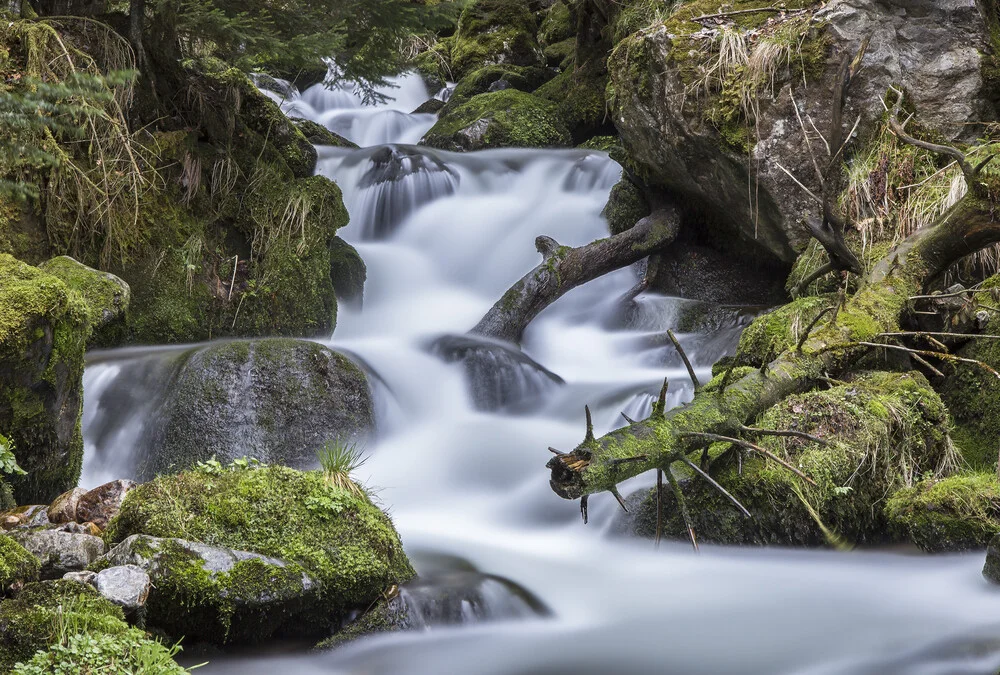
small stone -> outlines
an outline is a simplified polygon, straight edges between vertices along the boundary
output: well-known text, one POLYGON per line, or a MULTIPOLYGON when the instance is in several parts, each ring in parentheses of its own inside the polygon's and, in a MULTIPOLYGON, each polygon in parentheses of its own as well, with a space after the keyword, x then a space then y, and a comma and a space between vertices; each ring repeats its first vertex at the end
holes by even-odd
POLYGON ((48 505, 25 505, 0 513, 0 517, 2 517, 5 529, 37 527, 41 527, 49 524, 47 513, 48 505))
POLYGON ((105 544, 100 538, 89 535, 52 530, 32 531, 16 530, 10 535, 41 562, 40 579, 59 579, 66 573, 82 570, 99 558, 106 550, 105 544))
POLYGON ((129 564, 107 568, 98 573, 94 582, 98 591, 107 599, 123 608, 127 615, 134 613, 145 605, 151 588, 151 580, 149 574, 137 566, 129 564))
POLYGON ((123 478, 106 483, 91 490, 80 497, 76 509, 76 522, 91 522, 103 530, 118 512, 127 493, 136 486, 135 482, 123 478))
POLYGON ((86 489, 77 487, 62 494, 54 500, 47 510, 47 514, 49 521, 55 524, 60 524, 74 522, 76 521, 76 515, 77 505, 81 496, 87 493, 86 489))
POLYGON ((63 575, 63 579, 89 585, 94 585, 94 581, 98 574, 90 571, 84 570, 83 571, 73 572, 69 572, 63 575))

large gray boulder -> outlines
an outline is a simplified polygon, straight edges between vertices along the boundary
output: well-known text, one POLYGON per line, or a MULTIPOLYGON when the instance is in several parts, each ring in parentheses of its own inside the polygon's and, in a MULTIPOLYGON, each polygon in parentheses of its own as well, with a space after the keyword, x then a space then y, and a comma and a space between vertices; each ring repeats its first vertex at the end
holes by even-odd
MULTIPOLYGON (((808 127, 812 147, 823 160, 826 150, 812 126, 827 133, 833 108, 831 96, 843 55, 855 53, 865 36, 872 36, 859 78, 852 86, 844 116, 846 134, 860 117, 856 133, 861 140, 870 137, 884 111, 881 100, 891 85, 904 90, 921 126, 945 140, 976 137, 981 128, 969 123, 996 119, 995 89, 984 77, 991 32, 976 0, 833 0, 824 6, 817 4, 810 21, 802 13, 743 15, 717 22, 734 25, 750 42, 783 30, 773 22, 787 21, 798 51, 757 87, 752 98, 757 118, 748 124, 732 91, 727 96, 711 93, 713 50, 717 52, 724 28, 714 23, 688 21, 693 13, 682 6, 672 18, 630 36, 618 46, 609 61, 612 85, 614 122, 636 169, 655 185, 686 197, 715 218, 705 220, 711 235, 731 248, 750 242, 763 257, 790 263, 809 237, 804 218, 818 213, 817 205, 781 167, 817 194, 821 192, 802 127, 808 127)), ((745 83, 748 77, 734 76, 733 83, 745 83)))
POLYGON ((374 429, 373 403, 366 375, 346 357, 314 342, 290 339, 265 339, 214 344, 184 354, 161 408, 150 425, 153 431, 147 441, 148 452, 137 472, 142 480, 159 473, 182 470, 214 456, 223 463, 247 455, 265 462, 307 469, 316 466, 316 450, 331 438, 360 438, 374 429))
POLYGON ((105 553, 106 548, 104 542, 98 537, 89 534, 50 530, 33 531, 17 530, 9 534, 40 561, 40 579, 57 579, 69 572, 81 571, 105 553))
MULTIPOLYGON (((94 581, 101 591, 101 575, 123 566, 146 573, 152 584, 146 602, 146 625, 166 631, 169 635, 221 644, 236 642, 256 642, 266 639, 282 628, 290 626, 306 612, 317 609, 320 585, 296 564, 250 552, 226 549, 186 540, 131 535, 109 552, 97 563, 106 567, 94 581)), ((117 580, 107 579, 108 589, 117 580)), ((129 588, 135 590, 139 585, 129 582, 129 588)), ((139 577, 130 572, 133 582, 139 577)), ((123 600, 128 593, 122 588, 123 600)))

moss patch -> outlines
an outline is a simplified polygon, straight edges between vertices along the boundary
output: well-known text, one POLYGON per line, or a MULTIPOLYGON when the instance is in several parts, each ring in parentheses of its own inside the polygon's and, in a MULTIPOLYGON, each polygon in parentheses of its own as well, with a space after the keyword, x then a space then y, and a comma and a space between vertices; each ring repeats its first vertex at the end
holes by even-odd
POLYGON ((17 587, 24 583, 37 581, 39 573, 39 561, 14 539, 5 535, 0 535, 0 592, 5 592, 13 587, 17 587))
POLYGON ((805 330, 820 312, 836 302, 836 298, 829 296, 812 296, 796 300, 757 317, 742 333, 736 357, 739 365, 761 366, 772 361, 784 351, 797 345, 805 330))
POLYGON ((925 552, 959 551, 985 548, 994 535, 1000 532, 1000 486, 995 472, 959 475, 941 479, 927 479, 909 488, 897 491, 886 504, 886 513, 892 525, 925 552))
POLYGON ((525 3, 519 0, 473 0, 462 12, 451 50, 451 65, 454 75, 459 78, 484 65, 499 64, 509 64, 523 66, 540 65, 540 52, 535 36, 537 29, 535 18, 525 3))
POLYGON ((104 534, 108 543, 116 543, 133 534, 185 539, 275 557, 298 564, 321 583, 321 596, 332 614, 352 608, 368 607, 386 587, 406 581, 414 575, 390 519, 368 499, 328 486, 319 472, 301 472, 276 465, 263 468, 227 471, 219 474, 191 471, 171 476, 162 476, 129 492, 121 509, 104 534))

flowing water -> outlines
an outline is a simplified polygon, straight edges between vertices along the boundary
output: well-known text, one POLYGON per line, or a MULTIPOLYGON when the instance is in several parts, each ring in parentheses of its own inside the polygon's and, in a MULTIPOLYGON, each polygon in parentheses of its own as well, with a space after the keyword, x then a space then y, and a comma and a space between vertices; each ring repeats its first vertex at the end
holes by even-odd
MULTIPOLYGON (((349 91, 317 88, 279 99, 288 114, 314 119, 361 144, 362 150, 320 148, 319 171, 340 183, 353 220, 340 234, 358 248, 369 269, 363 309, 342 308, 331 346, 355 355, 371 373, 378 406, 378 433, 369 443, 370 458, 358 475, 390 510, 422 580, 403 591, 417 629, 361 641, 334 652, 214 659, 204 673, 348 673, 418 675, 424 673, 995 673, 1000 664, 1000 595, 981 578, 982 555, 927 557, 884 552, 856 553, 705 547, 695 556, 687 545, 624 540, 610 535, 619 508, 609 494, 591 498, 589 526, 581 523, 578 504, 560 500, 548 487, 547 446, 570 450, 584 437, 584 404, 591 404, 598 434, 646 414, 664 376, 672 380, 670 406, 692 396, 682 364, 661 338, 685 310, 684 300, 646 295, 629 304, 620 299, 637 280, 637 270, 622 270, 569 293, 531 323, 522 350, 464 335, 514 281, 538 263, 533 238, 543 233, 573 247, 607 235, 600 212, 621 170, 602 153, 578 150, 499 150, 457 155, 413 146, 435 119, 408 113, 428 96, 416 77, 397 80, 396 101, 367 108, 349 91)), ((170 395, 164 347, 93 354, 85 378, 85 485, 128 474, 161 402, 170 395)), ((718 357, 733 350, 743 318, 735 312, 731 321, 708 333, 680 336, 702 379, 718 357)), ((625 493, 650 485, 642 475, 622 487, 625 493)))

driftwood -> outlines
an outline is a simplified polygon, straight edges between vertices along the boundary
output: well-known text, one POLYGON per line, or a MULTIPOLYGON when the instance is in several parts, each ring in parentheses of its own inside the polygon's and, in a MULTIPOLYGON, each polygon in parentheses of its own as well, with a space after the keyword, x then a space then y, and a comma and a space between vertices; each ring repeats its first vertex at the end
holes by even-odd
MULTIPOLYGON (((701 450, 710 435, 738 438, 753 431, 746 425, 787 396, 810 389, 849 370, 861 356, 886 346, 877 341, 893 338, 902 331, 900 324, 912 297, 920 296, 943 272, 964 257, 1000 241, 1000 221, 993 215, 1000 212, 1000 179, 980 174, 984 164, 973 168, 958 149, 947 147, 945 151, 920 145, 954 158, 961 157, 970 192, 934 224, 919 230, 897 245, 864 279, 860 291, 846 300, 833 319, 813 331, 804 342, 785 351, 769 364, 724 387, 705 388, 698 392, 691 403, 667 412, 658 406, 651 417, 597 438, 591 434, 571 452, 559 454, 548 462, 552 490, 570 500, 603 491, 617 492, 616 484, 652 469, 669 472, 673 462, 689 463, 688 455, 701 450), (645 459, 623 463, 617 460, 639 456, 645 459)), ((922 358, 955 359, 944 352, 919 351, 922 358)), ((905 142, 912 142, 897 122, 897 135, 905 142)))
POLYGON ((664 206, 638 221, 635 226, 617 235, 576 248, 561 246, 552 238, 543 236, 536 238, 536 247, 543 257, 542 262, 512 286, 471 331, 472 333, 516 343, 520 342, 524 329, 545 308, 573 288, 641 260, 672 242, 678 233, 680 220, 679 211, 671 206, 664 206))

